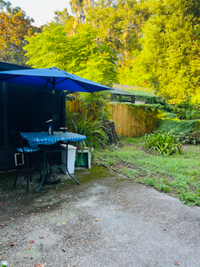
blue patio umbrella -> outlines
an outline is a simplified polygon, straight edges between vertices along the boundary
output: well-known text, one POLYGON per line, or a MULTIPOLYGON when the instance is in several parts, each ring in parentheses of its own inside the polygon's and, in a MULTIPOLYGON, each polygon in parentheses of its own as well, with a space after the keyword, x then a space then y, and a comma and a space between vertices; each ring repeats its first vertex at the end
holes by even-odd
MULTIPOLYGON (((104 85, 88 80, 62 70, 55 68, 57 67, 51 67, 53 68, 35 69, 16 70, 8 71, 0 71, 0 81, 3 82, 11 83, 30 86, 46 89, 52 90, 52 94, 56 95, 55 94, 55 90, 64 90, 72 92, 80 92, 91 93, 106 90, 113 90, 113 89, 104 85)), ((55 96, 54 98, 54 102, 52 112, 53 119, 54 118, 54 114, 55 96)))

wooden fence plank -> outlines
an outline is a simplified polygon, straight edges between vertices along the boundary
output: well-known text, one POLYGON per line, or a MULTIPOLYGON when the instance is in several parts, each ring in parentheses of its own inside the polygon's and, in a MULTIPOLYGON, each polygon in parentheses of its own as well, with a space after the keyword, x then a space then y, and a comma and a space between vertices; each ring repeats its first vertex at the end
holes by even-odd
MULTIPOLYGON (((158 122, 158 118, 154 115, 150 115, 144 110, 140 107, 138 107, 138 112, 139 116, 136 116, 132 111, 130 106, 128 105, 117 103, 110 103, 109 106, 109 110, 112 115, 112 119, 115 123, 115 129, 118 135, 122 135, 126 137, 142 136, 146 133, 149 133, 153 131, 157 126, 158 122)), ((70 109, 71 112, 75 112, 79 109, 79 105, 77 101, 67 101, 66 107, 70 109)))

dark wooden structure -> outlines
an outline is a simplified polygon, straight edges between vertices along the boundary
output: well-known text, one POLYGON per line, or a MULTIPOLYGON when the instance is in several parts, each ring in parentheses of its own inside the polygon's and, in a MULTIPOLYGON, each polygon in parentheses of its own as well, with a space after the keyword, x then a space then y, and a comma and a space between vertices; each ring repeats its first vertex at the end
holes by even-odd
MULTIPOLYGON (((12 129, 17 131, 28 132, 33 131, 34 127, 39 128, 42 130, 47 131, 49 126, 44 122, 52 118, 52 103, 53 99, 51 91, 44 90, 39 88, 30 87, 0 82, 0 171, 5 170, 14 169, 14 152, 15 150, 13 136, 11 132, 12 129)), ((66 92, 56 90, 55 95, 55 130, 58 130, 60 126, 65 126, 65 102, 66 92)), ((26 69, 29 67, 20 66, 4 62, 0 62, 0 71, 26 69)))

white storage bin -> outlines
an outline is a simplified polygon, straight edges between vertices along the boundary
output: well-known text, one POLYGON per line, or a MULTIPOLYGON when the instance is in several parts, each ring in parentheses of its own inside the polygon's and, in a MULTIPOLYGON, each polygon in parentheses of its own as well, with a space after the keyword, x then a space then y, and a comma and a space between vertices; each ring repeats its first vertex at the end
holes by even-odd
MULTIPOLYGON (((69 173, 72 174, 74 173, 75 160, 76 150, 77 148, 71 145, 68 145, 68 160, 67 164, 69 173)), ((62 149, 61 154, 61 159, 62 163, 66 164, 66 144, 61 144, 62 149)), ((61 169, 65 174, 68 174, 66 170, 66 166, 63 165, 61 169)))

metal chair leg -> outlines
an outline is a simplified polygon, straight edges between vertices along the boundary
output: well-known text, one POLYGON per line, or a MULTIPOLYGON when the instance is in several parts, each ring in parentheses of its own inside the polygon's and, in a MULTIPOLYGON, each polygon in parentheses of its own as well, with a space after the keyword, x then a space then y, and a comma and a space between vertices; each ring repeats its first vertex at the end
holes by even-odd
POLYGON ((17 166, 17 170, 15 180, 13 188, 14 187, 15 189, 16 185, 16 184, 18 176, 19 168, 17 166))
POLYGON ((27 194, 29 191, 29 156, 27 153, 27 194))
POLYGON ((46 172, 46 147, 44 146, 43 152, 44 154, 44 158, 43 156, 44 162, 43 176, 40 183, 40 184, 38 188, 37 193, 39 193, 41 186, 44 185, 44 180, 46 172))

